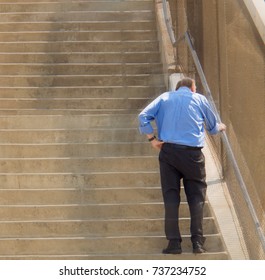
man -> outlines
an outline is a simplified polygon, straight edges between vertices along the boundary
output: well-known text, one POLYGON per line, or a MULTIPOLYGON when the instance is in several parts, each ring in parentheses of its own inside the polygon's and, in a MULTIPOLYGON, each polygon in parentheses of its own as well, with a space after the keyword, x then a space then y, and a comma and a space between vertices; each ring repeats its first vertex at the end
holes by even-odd
POLYGON ((191 219, 190 228, 193 253, 201 253, 205 252, 203 245, 205 241, 203 234, 203 210, 207 188, 204 156, 201 150, 204 145, 205 137, 204 126, 210 134, 215 134, 226 129, 224 124, 218 124, 216 117, 211 108, 208 101, 203 95, 196 93, 196 89, 195 80, 188 78, 184 78, 178 84, 178 89, 175 91, 163 93, 148 105, 139 115, 140 133, 145 134, 154 148, 160 150, 159 156, 160 174, 162 191, 165 209, 165 231, 166 237, 169 241, 168 246, 163 251, 164 254, 178 254, 182 253, 181 244, 182 239, 179 228, 180 182, 183 178, 183 183, 189 207, 191 219), (152 125, 152 121, 156 122, 158 138, 156 138, 152 125))

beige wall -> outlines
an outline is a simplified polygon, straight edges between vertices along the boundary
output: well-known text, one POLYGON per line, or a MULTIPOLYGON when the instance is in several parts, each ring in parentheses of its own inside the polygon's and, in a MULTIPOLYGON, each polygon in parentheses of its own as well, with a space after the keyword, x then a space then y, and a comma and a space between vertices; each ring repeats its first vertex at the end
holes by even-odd
POLYGON ((252 177, 257 192, 263 205, 265 206, 265 186, 264 182, 265 166, 265 150, 264 146, 265 142, 265 50, 263 42, 242 0, 223 0, 219 1, 207 0, 202 1, 203 13, 203 64, 210 86, 216 94, 219 90, 220 107, 224 117, 224 121, 228 124, 228 135, 234 136, 239 145, 238 149, 241 151, 242 161, 245 160, 245 169, 242 167, 244 174, 252 177))

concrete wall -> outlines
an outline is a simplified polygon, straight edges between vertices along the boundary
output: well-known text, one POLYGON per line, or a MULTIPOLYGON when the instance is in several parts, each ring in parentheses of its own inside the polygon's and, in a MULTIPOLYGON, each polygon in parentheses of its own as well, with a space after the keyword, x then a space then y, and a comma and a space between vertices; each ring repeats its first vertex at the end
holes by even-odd
POLYGON ((220 103, 220 107, 224 120, 228 125, 228 135, 235 141, 234 145, 242 152, 237 156, 243 156, 240 160, 245 161, 245 168, 243 172, 246 176, 251 176, 258 194, 261 200, 262 205, 265 205, 265 187, 264 183, 265 165, 265 150, 264 148, 265 140, 265 51, 264 44, 242 0, 224 0, 220 1, 210 0, 202 1, 203 25, 203 46, 201 54, 203 58, 203 64, 210 86, 220 103))

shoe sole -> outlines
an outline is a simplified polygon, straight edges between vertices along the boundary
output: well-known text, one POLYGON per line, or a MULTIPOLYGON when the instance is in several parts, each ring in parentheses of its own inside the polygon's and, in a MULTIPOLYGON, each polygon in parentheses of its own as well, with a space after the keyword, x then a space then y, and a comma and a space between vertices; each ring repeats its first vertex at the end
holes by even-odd
POLYGON ((193 250, 193 253, 196 254, 201 254, 206 252, 206 250, 205 250, 199 249, 201 250, 193 250))
POLYGON ((178 250, 179 251, 169 251, 163 250, 162 253, 165 254, 180 254, 183 252, 178 250))

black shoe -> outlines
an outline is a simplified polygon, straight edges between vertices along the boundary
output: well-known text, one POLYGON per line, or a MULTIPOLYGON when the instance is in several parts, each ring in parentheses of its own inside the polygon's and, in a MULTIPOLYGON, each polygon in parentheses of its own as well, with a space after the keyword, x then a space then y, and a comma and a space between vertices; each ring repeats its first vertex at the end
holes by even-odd
POLYGON ((176 240, 169 240, 168 247, 164 249, 163 249, 162 253, 165 254, 181 254, 182 252, 181 245, 180 241, 176 240))
POLYGON ((206 252, 205 248, 203 246, 200 242, 197 241, 193 243, 193 253, 198 254, 200 254, 206 252))

